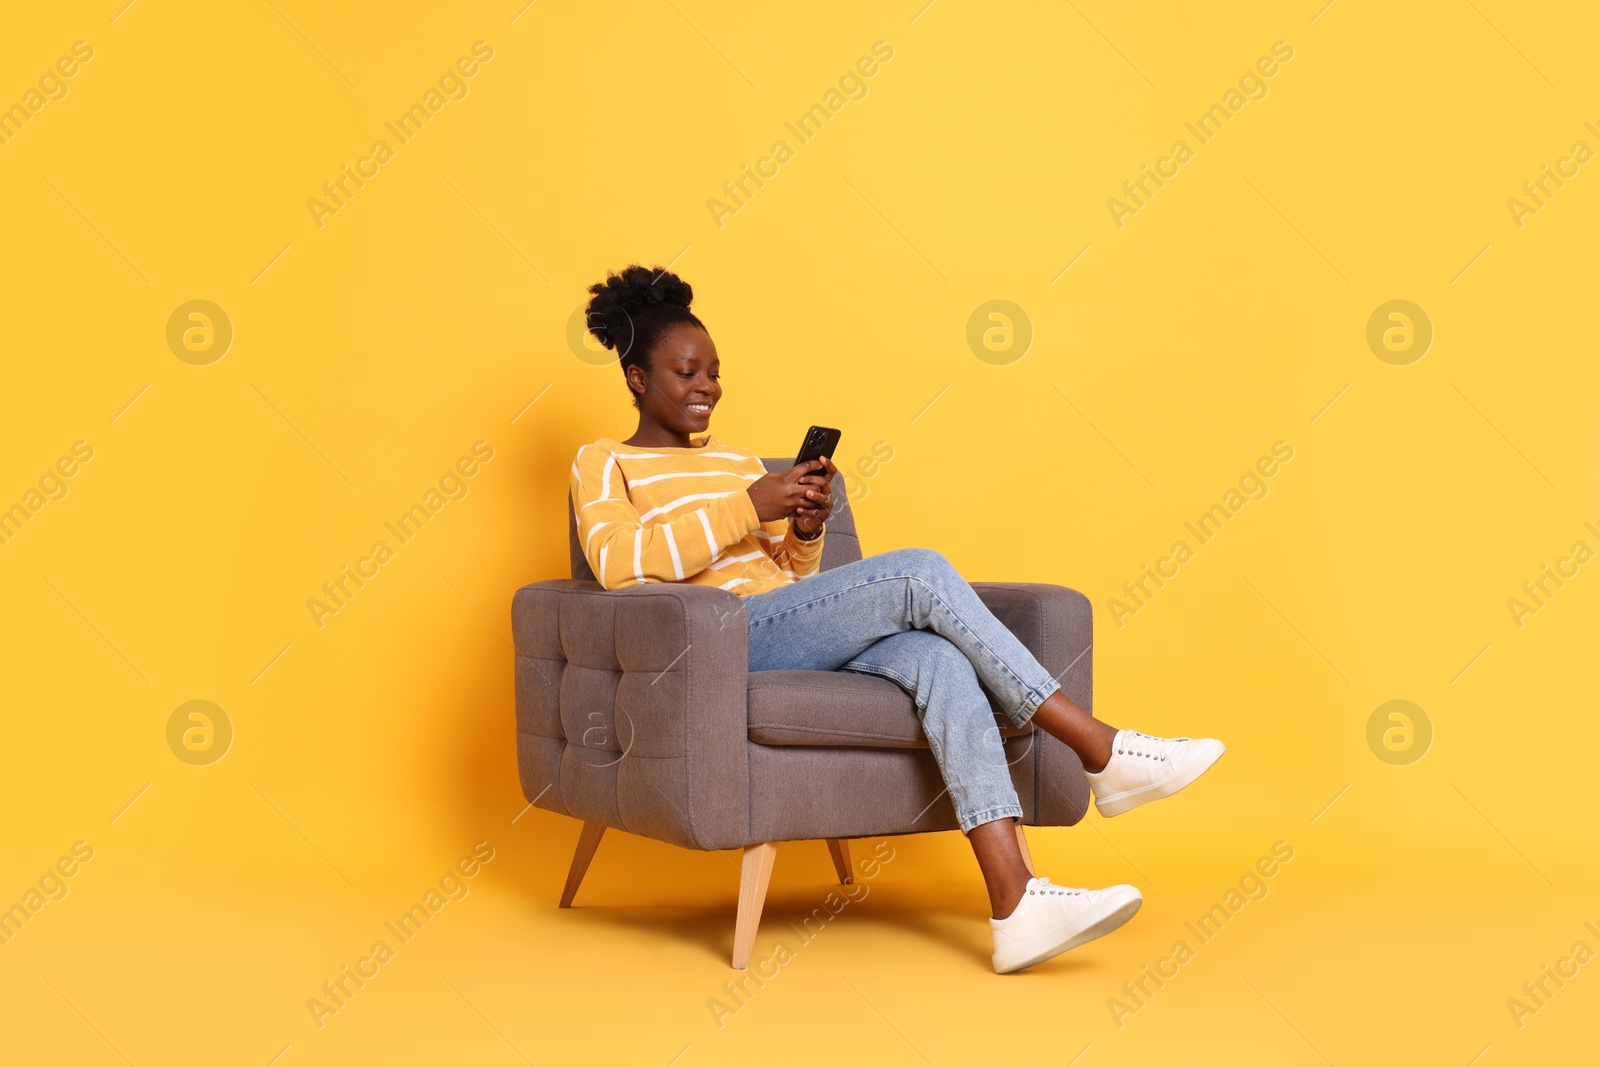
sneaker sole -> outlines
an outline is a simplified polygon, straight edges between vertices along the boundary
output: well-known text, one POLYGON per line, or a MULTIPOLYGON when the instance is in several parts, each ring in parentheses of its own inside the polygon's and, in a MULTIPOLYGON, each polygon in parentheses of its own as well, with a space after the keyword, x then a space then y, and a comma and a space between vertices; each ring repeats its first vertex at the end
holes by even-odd
POLYGON ((1090 919, 1087 927, 1077 928, 1083 916, 1064 921, 1024 941, 1008 946, 1005 951, 995 953, 992 958, 997 973, 1009 973, 1031 967, 1107 934, 1125 924, 1142 907, 1142 898, 1135 889, 1132 896, 1122 895, 1108 898, 1100 909, 1103 913, 1090 919))
POLYGON ((1146 803, 1167 797, 1190 785, 1209 769, 1226 751, 1225 745, 1218 741, 1216 749, 1208 758, 1203 757, 1195 761, 1185 773, 1138 789, 1129 790, 1102 798, 1095 797, 1096 810, 1104 817, 1114 817, 1146 803))

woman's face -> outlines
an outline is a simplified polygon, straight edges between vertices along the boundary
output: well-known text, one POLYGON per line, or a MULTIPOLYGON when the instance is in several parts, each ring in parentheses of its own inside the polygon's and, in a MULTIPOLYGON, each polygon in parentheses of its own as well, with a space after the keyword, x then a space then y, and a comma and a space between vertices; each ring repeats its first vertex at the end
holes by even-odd
POLYGON ((706 332, 692 325, 681 325, 664 334, 651 354, 649 371, 635 365, 628 368, 629 386, 640 395, 641 412, 664 428, 682 434, 702 433, 708 429, 711 411, 721 397, 722 389, 719 380, 720 364, 714 344, 706 332))

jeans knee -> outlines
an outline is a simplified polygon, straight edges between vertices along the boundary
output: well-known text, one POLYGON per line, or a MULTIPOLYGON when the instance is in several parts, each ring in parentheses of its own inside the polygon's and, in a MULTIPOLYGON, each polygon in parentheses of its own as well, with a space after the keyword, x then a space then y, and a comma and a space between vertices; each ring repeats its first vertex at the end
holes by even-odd
POLYGON ((959 674, 973 673, 972 665, 966 656, 955 644, 936 632, 924 629, 905 630, 894 637, 898 649, 916 660, 919 668, 917 674, 930 679, 939 674, 955 671, 959 674))
POLYGON ((937 550, 919 547, 910 547, 894 550, 904 568, 906 574, 921 577, 929 577, 949 574, 954 570, 953 565, 937 550))
POLYGON ((969 709, 981 707, 987 711, 988 705, 973 664, 959 648, 947 639, 926 630, 911 631, 928 635, 928 639, 918 643, 921 660, 919 667, 919 691, 931 709, 937 704, 937 714, 945 718, 964 715, 969 709))
MULTIPOLYGON (((941 636, 933 635, 937 640, 927 642, 925 652, 928 664, 935 672, 964 681, 970 678, 976 686, 976 672, 967 656, 954 644, 941 636)), ((916 632, 932 634, 932 630, 916 632)))

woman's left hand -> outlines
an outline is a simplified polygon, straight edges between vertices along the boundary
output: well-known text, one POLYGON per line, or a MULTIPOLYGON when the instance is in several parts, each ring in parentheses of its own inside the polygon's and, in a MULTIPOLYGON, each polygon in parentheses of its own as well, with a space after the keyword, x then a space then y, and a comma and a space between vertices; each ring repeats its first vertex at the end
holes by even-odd
POLYGON ((808 486, 806 496, 811 505, 797 508, 790 525, 805 538, 813 538, 820 533, 832 510, 833 501, 830 485, 837 470, 830 457, 822 457, 819 462, 823 464, 822 468, 802 477, 801 483, 808 486))

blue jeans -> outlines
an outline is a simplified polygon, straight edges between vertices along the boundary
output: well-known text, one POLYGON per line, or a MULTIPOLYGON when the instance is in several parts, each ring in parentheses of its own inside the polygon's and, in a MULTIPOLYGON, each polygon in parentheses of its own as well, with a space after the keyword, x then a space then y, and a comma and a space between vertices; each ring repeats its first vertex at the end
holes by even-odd
POLYGON ((933 755, 947 785, 962 832, 998 818, 1022 816, 991 706, 978 682, 988 687, 1013 725, 1023 725, 1060 684, 982 602, 972 588, 940 553, 923 547, 889 551, 806 577, 789 585, 744 598, 749 634, 749 670, 842 670, 879 675, 893 681, 912 695, 933 755))

